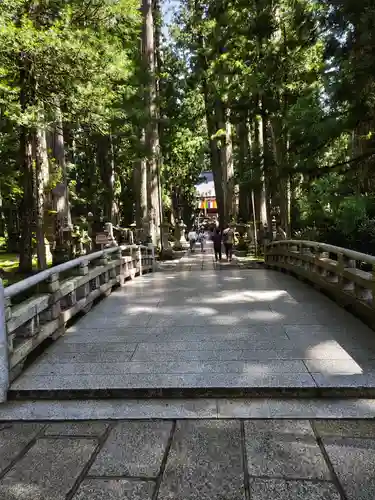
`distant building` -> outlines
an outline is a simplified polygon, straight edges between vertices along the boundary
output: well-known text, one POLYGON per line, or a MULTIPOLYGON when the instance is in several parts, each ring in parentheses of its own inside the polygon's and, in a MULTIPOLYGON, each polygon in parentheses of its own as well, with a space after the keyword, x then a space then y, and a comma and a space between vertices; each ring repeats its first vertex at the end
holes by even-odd
POLYGON ((194 187, 196 188, 197 204, 200 214, 205 216, 209 216, 218 215, 217 206, 215 190, 213 178, 213 173, 210 171, 204 171, 201 175, 198 184, 194 187))

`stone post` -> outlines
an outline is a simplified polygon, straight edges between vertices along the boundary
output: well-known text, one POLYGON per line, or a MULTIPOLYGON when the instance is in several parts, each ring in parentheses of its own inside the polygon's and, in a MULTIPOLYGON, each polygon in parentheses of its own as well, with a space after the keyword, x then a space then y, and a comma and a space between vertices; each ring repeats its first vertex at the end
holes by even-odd
POLYGON ((142 276, 142 250, 140 245, 138 248, 138 252, 139 268, 139 275, 142 276))
POLYGON ((104 231, 108 236, 108 246, 110 247, 117 246, 117 242, 115 239, 113 231, 113 224, 110 222, 108 222, 104 224, 104 231))
POLYGON ((185 238, 184 233, 186 226, 183 221, 184 220, 180 220, 180 221, 176 223, 174 234, 175 240, 176 240, 174 244, 174 250, 182 250, 184 247, 186 243, 186 239, 185 238))
POLYGON ((168 222, 163 222, 160 227, 161 227, 162 235, 162 246, 163 250, 166 250, 170 248, 169 239, 169 230, 170 226, 168 222))
POLYGON ((92 212, 88 212, 87 217, 87 230, 88 240, 89 240, 87 244, 86 253, 90 253, 92 250, 94 246, 93 226, 93 221, 94 217, 92 212))
POLYGON ((134 238, 134 231, 131 229, 130 229, 129 234, 129 238, 128 238, 130 246, 131 245, 133 245, 135 243, 134 238))
POLYGON ((155 250, 155 249, 154 245, 151 245, 151 249, 152 265, 152 271, 155 272, 156 268, 155 250))
POLYGON ((274 215, 272 218, 272 239, 275 240, 276 240, 277 232, 276 218, 274 215))
POLYGON ((5 302, 4 289, 1 278, 0 280, 0 403, 6 401, 7 397, 7 393, 9 386, 9 374, 8 351, 7 332, 6 328, 5 313, 5 302))

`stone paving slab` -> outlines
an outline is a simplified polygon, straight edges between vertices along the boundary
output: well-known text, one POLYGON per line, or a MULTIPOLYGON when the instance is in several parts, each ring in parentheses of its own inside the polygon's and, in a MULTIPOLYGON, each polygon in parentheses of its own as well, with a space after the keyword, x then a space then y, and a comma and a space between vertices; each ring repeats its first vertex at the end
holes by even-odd
POLYGON ((344 419, 375 418, 375 400, 367 399, 346 399, 342 400, 338 399, 278 399, 274 398, 270 399, 259 399, 218 399, 218 418, 256 418, 267 419, 278 418, 282 419, 289 418, 294 418, 317 419, 321 418, 328 419, 344 419))
MULTIPOLYGON (((71 400, 53 401, 49 400, 19 401, 5 403, 0 406, 0 429, 10 421, 28 421, 43 420, 56 421, 71 420, 75 421, 100 420, 143 419, 147 418, 158 419, 199 419, 204 418, 217 419, 237 418, 244 419, 301 418, 308 419, 375 419, 375 399, 369 399, 319 399, 278 399, 274 398, 264 399, 260 398, 246 399, 241 398, 231 399, 196 398, 191 400, 179 399, 102 400, 71 400)), ((357 437, 354 433, 351 437, 357 437)))
POLYGON ((172 499, 179 500, 193 500, 197 499, 207 500, 215 498, 225 500, 245 500, 243 456, 241 452, 241 432, 240 423, 235 421, 184 421, 177 424, 170 451, 166 465, 158 498, 162 500, 172 499))
POLYGON ((375 439, 375 428, 374 421, 370 420, 339 421, 316 420, 314 423, 314 427, 318 435, 323 438, 326 437, 340 437, 363 438, 368 438, 375 439))
POLYGON ((327 374, 331 376, 353 375, 359 375, 371 373, 374 373, 375 367, 375 360, 367 360, 358 362, 354 359, 341 360, 333 359, 330 360, 322 359, 316 360, 305 360, 304 364, 310 373, 316 373, 322 375, 327 374))
MULTIPOLYGON (((287 361, 296 360, 305 360, 306 353, 297 348, 263 349, 258 349, 208 350, 198 350, 199 346, 197 344, 196 350, 186 351, 174 351, 170 352, 162 351, 158 352, 148 351, 142 351, 136 350, 131 360, 138 361, 194 361, 241 361, 241 360, 265 362, 275 360, 283 360, 287 361)), ((347 356, 345 352, 345 357, 347 356)))
MULTIPOLYGON (((186 340, 186 335, 193 335, 194 340, 198 335, 205 336, 205 340, 209 340, 209 338, 223 335, 231 337, 238 335, 245 335, 247 339, 267 339, 290 338, 286 331, 286 327, 275 325, 240 326, 234 325, 215 326, 209 325, 202 326, 178 327, 155 327, 151 325, 147 327, 117 328, 109 328, 105 330, 105 337, 103 337, 103 329, 94 325, 89 328, 82 328, 79 322, 72 326, 63 338, 64 342, 60 344, 66 343, 76 336, 78 338, 96 336, 100 337, 104 343, 107 336, 113 337, 126 335, 130 339, 135 339, 141 342, 143 337, 150 338, 161 338, 185 335, 181 340, 186 340)), ((49 350, 56 348, 58 344, 56 342, 49 350)), ((74 351, 76 346, 68 346, 74 351)))
POLYGON ((0 472, 10 465, 28 444, 34 440, 39 433, 43 430, 44 426, 38 423, 29 423, 25 424, 15 424, 11 426, 4 426, 0 430, 0 472))
MULTIPOLYGON (((89 334, 90 332, 85 333, 86 342, 83 342, 82 336, 67 335, 64 339, 64 343, 59 345, 57 342, 46 351, 42 357, 52 357, 57 358, 63 354, 67 355, 70 354, 74 355, 78 353, 81 354, 85 353, 90 354, 113 352, 123 352, 126 354, 134 352, 135 347, 129 348, 127 344, 136 344, 142 341, 142 336, 138 335, 132 338, 126 337, 127 343, 124 343, 124 336, 115 336, 117 339, 117 343, 106 340, 113 337, 105 332, 105 334, 100 330, 95 330, 98 332, 98 342, 92 342, 89 334)), ((149 338, 149 335, 145 335, 144 338, 149 338)))
MULTIPOLYGON (((0 406, 0 422, 7 422, 15 420, 33 421, 38 420, 47 420, 51 421, 72 420, 79 421, 91 420, 147 419, 145 418, 161 419, 192 418, 196 419, 203 418, 217 418, 217 401, 213 399, 192 399, 164 400, 160 399, 152 400, 129 400, 115 399, 111 400, 63 400, 57 401, 43 400, 8 402, 0 406)), ((374 417, 375 415, 375 402, 374 404, 374 417)), ((8 440, 12 442, 12 437, 8 440)))
POLYGON ((35 365, 28 371, 29 375, 36 375, 40 376, 58 374, 64 376, 79 374, 84 375, 132 374, 158 374, 162 373, 167 374, 178 374, 228 373, 262 375, 270 373, 274 374, 295 373, 308 373, 306 366, 301 360, 294 360, 287 362, 274 361, 262 363, 258 361, 200 362, 201 361, 179 362, 168 361, 164 362, 137 362, 137 361, 118 363, 52 363, 48 361, 42 362, 35 365))
POLYGON ((47 351, 46 355, 40 357, 35 364, 30 367, 30 371, 32 370, 37 377, 39 362, 42 365, 45 360, 51 363, 58 363, 60 364, 65 363, 69 365, 76 363, 104 363, 111 364, 115 362, 120 363, 130 361, 136 349, 129 351, 122 351, 108 350, 107 348, 108 344, 100 351, 94 352, 90 351, 86 352, 64 352, 49 354, 47 351))
POLYGON ((103 435, 108 428, 108 424, 107 423, 95 421, 96 422, 69 422, 53 423, 48 425, 44 431, 44 435, 49 436, 91 436, 99 437, 103 435))
POLYGON ((250 479, 250 495, 252 500, 338 500, 342 500, 339 493, 333 484, 327 483, 317 483, 306 481, 287 481, 279 479, 250 479))
POLYGON ((0 498, 6 500, 173 500, 246 500, 369 500, 375 498, 375 420, 301 420, 195 419, 189 420, 166 420, 120 421, 116 423, 67 421, 45 427, 37 422, 23 424, 10 422, 5 429, 0 427, 0 432, 11 431, 14 441, 21 444, 12 460, 8 456, 9 449, 0 449, 0 498), (50 437, 45 434, 52 427, 55 434, 50 437))
POLYGON ((61 394, 74 396, 75 392, 84 391, 98 391, 96 395, 100 395, 99 391, 105 391, 110 395, 112 390, 118 390, 120 395, 123 390, 124 397, 130 389, 138 390, 163 389, 186 389, 209 390, 213 388, 224 388, 250 390, 260 388, 304 388, 316 389, 316 385, 311 375, 307 373, 275 373, 271 374, 223 373, 182 373, 133 374, 85 375, 68 375, 64 376, 56 375, 38 375, 26 380, 23 378, 13 383, 10 395, 16 397, 17 391, 45 391, 47 387, 50 392, 60 390, 61 394))
MULTIPOLYGON (((161 352, 188 351, 196 350, 198 348, 203 351, 218 351, 249 350, 253 351, 262 350, 276 350, 287 349, 291 347, 290 339, 278 339, 273 341, 265 340, 254 341, 250 339, 248 340, 244 340, 210 341, 208 340, 198 343, 194 340, 189 341, 161 342, 140 342, 134 354, 137 354, 143 352, 148 352, 152 354, 161 352)), ((257 355, 255 351, 253 355, 257 355)))
POLYGON ((97 441, 90 439, 55 439, 39 439, 0 481, 0 498, 7 500, 21 499, 26 500, 65 500, 66 496, 73 487, 80 474, 92 455, 97 445, 97 441))
POLYGON ((347 438, 342 439, 324 438, 323 443, 325 449, 340 483, 346 493, 348 499, 359 500, 373 500, 375 496, 375 441, 367 439, 347 438))
POLYGON ((151 422, 129 421, 122 423, 118 423, 112 430, 104 446, 99 453, 89 471, 89 476, 117 476, 140 477, 156 477, 160 470, 162 462, 171 433, 172 427, 172 423, 167 421, 151 422))
POLYGON ((274 477, 329 480, 330 476, 329 470, 317 443, 309 421, 296 421, 282 420, 276 421, 271 420, 267 421, 245 421, 245 434, 246 452, 250 476, 263 476, 274 477))
POLYGON ((328 375, 317 373, 311 373, 316 383, 319 387, 346 388, 353 388, 364 387, 373 388, 375 385, 375 373, 369 373, 364 375, 360 374, 350 375, 328 375))
POLYGON ((141 481, 134 481, 127 479, 85 479, 81 485, 77 493, 74 497, 75 500, 151 500, 155 485, 153 482, 141 481))

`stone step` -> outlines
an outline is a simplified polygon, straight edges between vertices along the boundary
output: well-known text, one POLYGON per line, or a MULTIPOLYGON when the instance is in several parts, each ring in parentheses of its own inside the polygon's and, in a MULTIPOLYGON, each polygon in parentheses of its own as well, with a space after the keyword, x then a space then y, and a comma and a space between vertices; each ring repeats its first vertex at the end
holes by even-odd
POLYGON ((159 399, 77 400, 9 401, 0 405, 0 422, 16 421, 62 421, 66 420, 75 421, 140 419, 210 419, 214 418, 279 419, 289 419, 293 418, 310 419, 320 418, 335 419, 375 419, 375 399, 314 399, 266 398, 248 399, 244 398, 228 399, 203 398, 197 399, 159 399))
POLYGON ((308 386, 288 386, 284 385, 276 386, 243 386, 239 385, 234 387, 213 386, 209 387, 197 385, 195 387, 189 386, 146 386, 120 387, 95 387, 93 383, 88 387, 76 387, 36 388, 12 389, 8 390, 8 400, 12 401, 49 400, 73 400, 91 399, 95 400, 112 399, 160 399, 173 398, 177 399, 222 398, 274 398, 279 399, 288 398, 309 399, 313 398, 330 399, 375 398, 375 386, 335 386, 322 386, 318 387, 308 386))

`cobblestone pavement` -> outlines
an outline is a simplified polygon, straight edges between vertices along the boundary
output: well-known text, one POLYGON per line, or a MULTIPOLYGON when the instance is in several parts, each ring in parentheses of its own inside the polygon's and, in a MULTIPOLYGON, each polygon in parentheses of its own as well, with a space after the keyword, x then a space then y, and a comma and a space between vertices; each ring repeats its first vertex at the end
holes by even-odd
POLYGON ((0 499, 7 500, 236 500, 373 500, 375 496, 375 421, 301 420, 221 420, 203 419, 199 420, 134 420, 111 422, 100 421, 49 423, 34 422, 0 424, 0 499))

